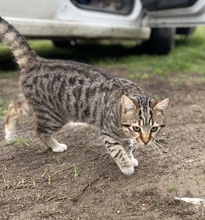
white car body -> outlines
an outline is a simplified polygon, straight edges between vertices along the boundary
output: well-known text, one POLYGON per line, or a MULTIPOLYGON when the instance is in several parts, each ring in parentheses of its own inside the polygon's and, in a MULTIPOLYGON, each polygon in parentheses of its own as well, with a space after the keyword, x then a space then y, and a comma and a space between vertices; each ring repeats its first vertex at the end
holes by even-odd
POLYGON ((141 26, 142 6, 140 1, 136 1, 132 13, 127 16, 96 11, 84 10, 78 7, 68 0, 29 0, 1 0, 0 9, 0 15, 14 25, 24 36, 33 37, 49 37, 96 38, 118 38, 141 39, 148 39, 150 34, 150 28, 142 25, 141 26))
MULTIPOLYGON (((147 40, 151 37, 151 32, 152 28, 181 27, 188 27, 200 25, 205 25, 205 0, 193 0, 197 2, 191 5, 192 6, 172 9, 167 8, 162 10, 148 10, 143 6, 142 2, 160 2, 164 4, 165 0, 133 0, 133 4, 129 13, 122 14, 96 10, 90 10, 79 6, 84 6, 73 2, 77 2, 80 0, 1 0, 0 7, 0 15, 14 25, 18 31, 26 37, 35 38, 64 39, 75 39, 79 38, 96 39, 133 39, 142 41, 147 40)), ((170 4, 172 1, 166 1, 170 4)), ((192 0, 184 0, 189 2, 192 0)), ((161 34, 157 32, 157 36, 161 34)), ((169 43, 171 49, 171 43, 169 43)), ((103 2, 102 0, 98 2, 103 2)))

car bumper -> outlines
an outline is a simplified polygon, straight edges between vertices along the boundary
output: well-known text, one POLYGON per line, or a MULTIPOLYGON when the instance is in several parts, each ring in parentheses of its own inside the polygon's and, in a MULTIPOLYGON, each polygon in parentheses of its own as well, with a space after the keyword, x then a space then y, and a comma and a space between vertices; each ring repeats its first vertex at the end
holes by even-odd
POLYGON ((60 20, 28 19, 7 17, 6 19, 12 24, 13 24, 18 31, 23 35, 27 37, 42 38, 86 38, 101 39, 106 38, 113 39, 111 38, 118 39, 127 39, 144 40, 149 39, 150 35, 150 27, 136 27, 132 25, 130 26, 128 25, 124 26, 117 24, 93 24, 72 21, 60 20))

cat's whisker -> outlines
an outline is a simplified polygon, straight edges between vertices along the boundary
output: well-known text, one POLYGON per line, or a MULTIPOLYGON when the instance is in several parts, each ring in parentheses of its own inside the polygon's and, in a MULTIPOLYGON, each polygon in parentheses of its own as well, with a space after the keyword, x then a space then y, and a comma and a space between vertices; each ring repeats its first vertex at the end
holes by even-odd
POLYGON ((168 148, 164 147, 163 145, 158 143, 159 142, 155 142, 155 146, 156 145, 162 149, 163 151, 167 153, 168 152, 168 148))
POLYGON ((151 145, 155 150, 156 148, 161 155, 162 153, 162 152, 156 144, 155 143, 151 145))
POLYGON ((132 146, 128 146, 124 147, 124 149, 128 154, 131 150, 132 151, 137 147, 134 145, 132 146))

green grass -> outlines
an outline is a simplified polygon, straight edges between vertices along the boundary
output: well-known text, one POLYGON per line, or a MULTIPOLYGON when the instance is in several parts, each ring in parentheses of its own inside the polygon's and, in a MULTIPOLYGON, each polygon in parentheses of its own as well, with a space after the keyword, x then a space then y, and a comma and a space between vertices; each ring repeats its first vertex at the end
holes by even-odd
POLYGON ((15 139, 14 146, 18 148, 22 148, 30 145, 28 144, 29 140, 26 138, 20 137, 18 137, 15 139))
POLYGON ((49 186, 51 183, 51 182, 53 175, 48 173, 48 172, 46 169, 45 171, 42 175, 41 177, 45 177, 47 179, 49 186))
MULTIPOLYGON (((103 45, 104 46, 91 42, 82 44, 82 42, 73 47, 69 47, 61 49, 55 47, 50 40, 35 40, 29 41, 31 45, 37 53, 44 57, 54 58, 69 59, 80 61, 91 64, 91 65, 100 66, 111 68, 118 68, 122 67, 127 69, 129 73, 128 77, 133 78, 149 79, 150 76, 154 75, 165 76, 174 73, 191 74, 189 73, 205 74, 205 27, 200 27, 191 35, 186 38, 177 38, 176 43, 176 48, 168 55, 160 56, 144 54, 142 55, 135 53, 133 46, 133 41, 131 42, 123 41, 120 45, 118 41, 109 44, 106 40, 103 45)), ((0 66, 5 65, 11 66, 12 59, 9 50, 4 46, 0 44, 0 66)), ((0 75, 4 75, 4 71, 0 71, 0 75)))
POLYGON ((4 119, 6 115, 8 107, 9 101, 9 100, 4 97, 4 99, 1 99, 0 97, 0 119, 4 119))
POLYGON ((168 192, 170 193, 174 192, 177 193, 178 191, 177 186, 174 184, 170 184, 167 189, 168 192))
POLYGON ((74 164, 73 167, 73 173, 75 179, 79 174, 79 168, 78 164, 74 164))
MULTIPOLYGON (((180 38, 176 39, 176 46, 174 50, 168 55, 159 56, 146 54, 142 55, 132 55, 121 57, 112 61, 115 66, 122 65, 128 68, 131 78, 137 78, 139 77, 143 79, 147 79, 150 75, 155 74, 162 76, 171 73, 194 73, 205 74, 205 27, 201 27, 196 30, 194 34, 189 36, 186 38, 180 38)), ((110 61, 104 60, 96 63, 102 65, 107 63, 111 65, 111 61, 110 61)))
MULTIPOLYGON (((17 71, 6 70, 8 71, 2 70, 0 70, 0 79, 3 78, 15 79, 16 80, 19 76, 19 71, 15 70, 17 71)), ((1 64, 1 60, 0 62, 1 64)), ((9 62, 11 62, 10 60, 9 62)))

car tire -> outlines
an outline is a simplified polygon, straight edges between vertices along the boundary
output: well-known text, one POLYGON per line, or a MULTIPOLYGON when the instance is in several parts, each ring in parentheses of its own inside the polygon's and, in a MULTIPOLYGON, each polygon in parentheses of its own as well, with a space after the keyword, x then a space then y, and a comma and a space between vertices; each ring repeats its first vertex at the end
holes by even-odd
POLYGON ((181 28, 176 28, 176 34, 183 35, 187 36, 191 34, 195 31, 196 27, 190 27, 192 28, 187 27, 183 27, 181 28))
POLYGON ((142 43, 140 47, 145 51, 143 52, 148 52, 149 54, 164 55, 169 53, 175 46, 175 28, 152 28, 151 33, 149 40, 146 41, 142 43))
POLYGON ((55 46, 55 47, 59 48, 63 48, 71 46, 74 46, 76 44, 75 40, 54 40, 52 41, 55 46))

